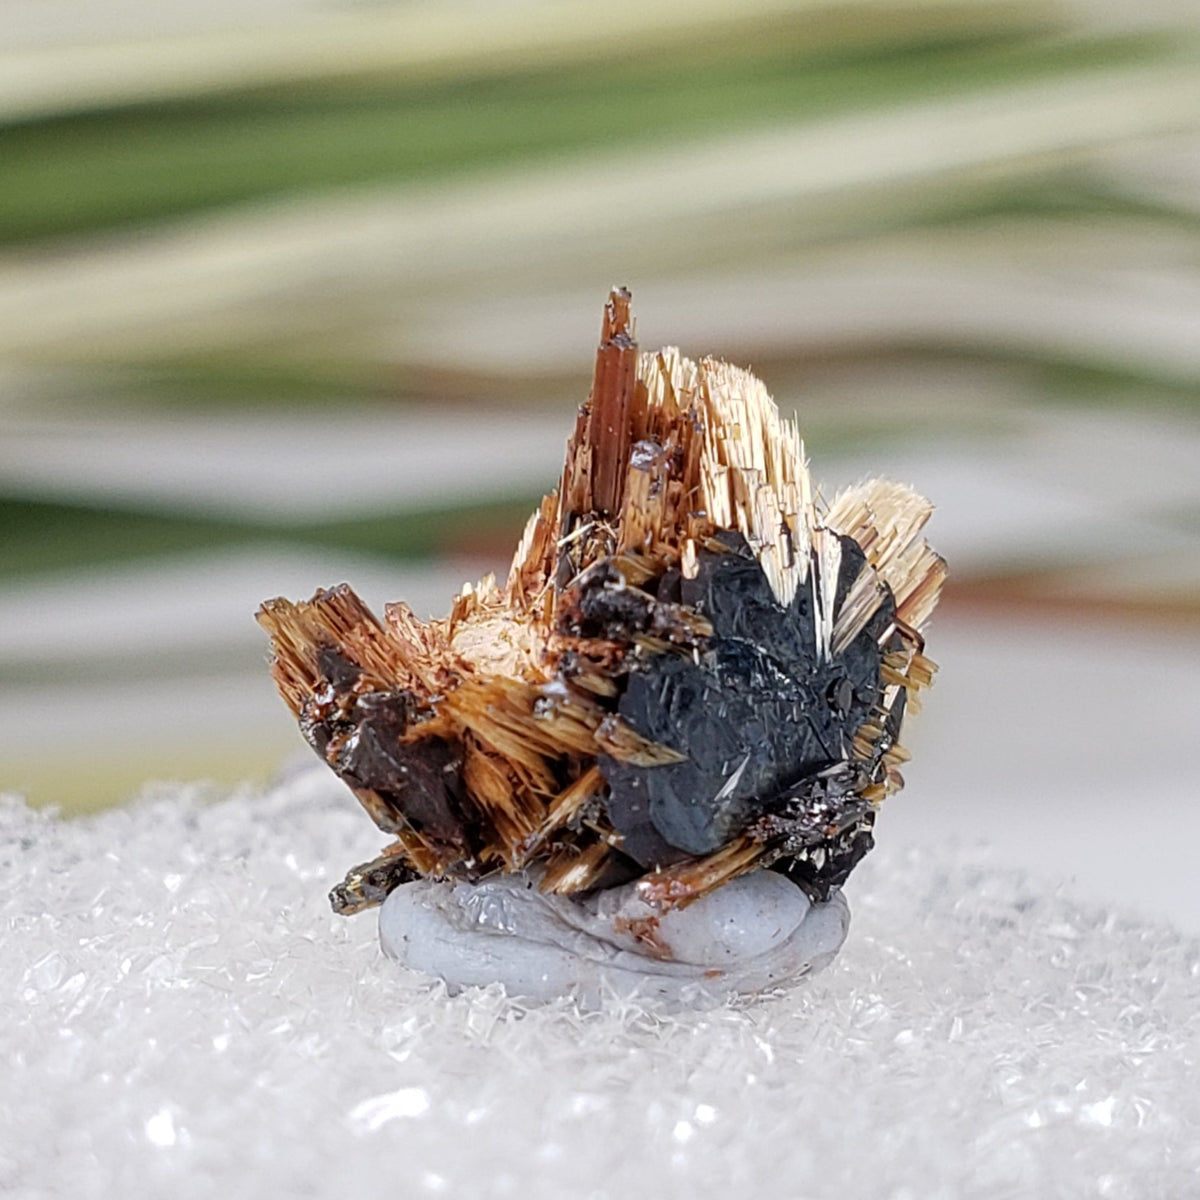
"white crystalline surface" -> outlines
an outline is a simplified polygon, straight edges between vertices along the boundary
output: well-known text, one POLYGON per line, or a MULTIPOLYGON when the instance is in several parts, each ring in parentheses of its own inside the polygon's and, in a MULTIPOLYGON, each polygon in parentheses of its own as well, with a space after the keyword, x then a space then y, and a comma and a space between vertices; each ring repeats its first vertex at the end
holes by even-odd
POLYGON ((11 1197, 491 1197, 681 1196, 891 1198, 1200 1195, 1200 946, 1173 931, 1071 903, 1050 889, 942 849, 915 860, 880 849, 858 869, 849 889, 855 919, 840 957, 823 973, 776 994, 701 1013, 669 1013, 624 1000, 583 1016, 568 1002, 525 1010, 492 986, 455 996, 381 956, 373 914, 346 920, 330 914, 324 894, 350 864, 373 854, 379 838, 349 797, 307 774, 269 792, 209 801, 179 788, 85 821, 66 823, 11 802, 0 807, 3 1021, 0 1025, 0 1196, 11 1197))

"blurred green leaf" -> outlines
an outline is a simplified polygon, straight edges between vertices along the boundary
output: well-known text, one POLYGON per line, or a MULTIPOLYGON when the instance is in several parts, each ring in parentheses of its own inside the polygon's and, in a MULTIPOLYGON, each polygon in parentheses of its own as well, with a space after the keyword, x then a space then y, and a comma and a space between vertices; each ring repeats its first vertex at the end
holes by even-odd
POLYGON ((255 538, 255 529, 232 523, 154 513, 125 511, 30 500, 0 498, 0 525, 5 531, 0 543, 0 578, 8 579, 66 568, 80 568, 171 553, 181 553, 241 543, 255 538))
POLYGON ((1165 38, 1138 36, 1074 42, 995 34, 965 38, 961 35, 815 57, 783 35, 777 43, 694 63, 679 55, 666 62, 600 63, 575 70, 412 87, 386 86, 262 93, 33 122, 4 129, 0 206, 0 241, 11 242, 117 226, 297 191, 381 181, 413 181, 597 148, 658 142, 986 85, 1151 59, 1170 48, 1165 38))
POLYGON ((374 554, 393 559, 424 559, 458 553, 501 559, 508 556, 540 495, 466 506, 374 515, 357 519, 285 525, 265 522, 237 522, 158 512, 132 511, 41 501, 0 499, 0 526, 6 533, 0 541, 0 578, 8 580, 69 568, 75 569, 264 542, 297 544, 374 554))

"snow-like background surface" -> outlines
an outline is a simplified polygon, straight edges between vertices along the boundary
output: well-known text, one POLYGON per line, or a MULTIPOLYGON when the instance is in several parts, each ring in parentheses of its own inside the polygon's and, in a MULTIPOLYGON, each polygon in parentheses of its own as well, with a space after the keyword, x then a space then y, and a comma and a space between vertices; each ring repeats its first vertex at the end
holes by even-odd
POLYGON ((302 772, 269 791, 212 798, 174 788, 97 817, 67 822, 12 801, 0 810, 5 992, 11 1006, 0 1036, 7 1075, 0 1093, 0 1190, 6 1197, 299 1196, 303 1197, 722 1195, 833 1197, 1190 1196, 1199 1186, 1200 943, 1170 928, 1073 902, 1044 882, 986 865, 963 851, 900 852, 885 843, 850 882, 854 922, 842 957, 821 976, 775 995, 702 1014, 667 1014, 629 1003, 583 1017, 569 1004, 524 1010, 493 988, 454 996, 380 956, 372 915, 344 921, 329 913, 324 892, 347 866, 373 852, 379 837, 344 794, 320 773, 302 772))

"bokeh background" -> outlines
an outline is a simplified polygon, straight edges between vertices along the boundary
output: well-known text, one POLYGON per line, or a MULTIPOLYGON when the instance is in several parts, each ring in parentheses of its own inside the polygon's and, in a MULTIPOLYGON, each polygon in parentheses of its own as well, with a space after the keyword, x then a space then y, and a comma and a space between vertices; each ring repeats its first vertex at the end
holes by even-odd
POLYGON ((753 365, 785 409, 797 409, 824 490, 885 472, 917 485, 940 505, 930 532, 954 574, 929 642, 944 674, 909 737, 917 756, 879 825, 887 838, 985 840, 1003 860, 1200 931, 1200 886, 1195 879, 1200 638, 1200 12, 1178 0, 685 2, 260 0, 0 0, 0 786, 74 814, 129 799, 150 779, 267 780, 302 744, 270 685, 253 612, 260 600, 349 579, 374 606, 402 596, 432 615, 464 580, 504 566, 529 508, 555 478, 575 407, 586 394, 602 302, 611 283, 633 288, 640 340, 753 365))

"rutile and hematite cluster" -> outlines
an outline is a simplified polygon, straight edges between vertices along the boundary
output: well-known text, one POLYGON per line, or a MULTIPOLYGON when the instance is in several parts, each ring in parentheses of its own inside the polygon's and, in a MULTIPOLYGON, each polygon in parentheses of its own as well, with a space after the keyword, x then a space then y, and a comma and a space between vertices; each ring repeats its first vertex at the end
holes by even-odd
POLYGON ((900 725, 934 675, 921 632, 937 601, 946 566, 920 535, 932 506, 906 486, 876 479, 844 491, 826 507, 814 493, 797 425, 783 419, 758 378, 719 360, 692 362, 673 349, 641 354, 632 335, 627 290, 615 289, 607 303, 591 395, 581 408, 560 482, 531 517, 503 585, 490 577, 456 597, 448 617, 423 623, 402 602, 388 605, 380 621, 345 584, 303 601, 269 600, 257 617, 272 639, 272 675, 310 745, 353 791, 379 827, 394 839, 377 859, 353 870, 331 895, 336 910, 347 914, 381 902, 395 886, 419 876, 477 878, 496 872, 532 871, 544 892, 575 895, 638 880, 639 893, 660 912, 685 905, 748 870, 781 871, 818 901, 840 886, 870 845, 878 803, 902 785, 900 725))

